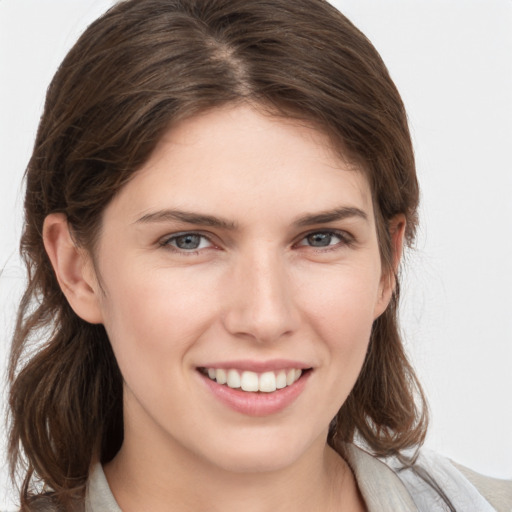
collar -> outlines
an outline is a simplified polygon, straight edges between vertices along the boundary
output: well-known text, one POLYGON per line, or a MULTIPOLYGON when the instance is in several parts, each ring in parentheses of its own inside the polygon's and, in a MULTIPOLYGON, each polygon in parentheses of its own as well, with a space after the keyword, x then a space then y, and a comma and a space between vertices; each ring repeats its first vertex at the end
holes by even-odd
POLYGON ((342 451, 342 456, 352 469, 360 491, 365 502, 368 512, 417 512, 418 509, 404 484, 394 471, 384 463, 367 452, 353 444, 345 444, 340 447, 342 451))
MULTIPOLYGON (((417 512, 418 510, 406 488, 398 476, 387 465, 360 448, 352 444, 342 445, 343 457, 352 469, 367 508, 367 512, 417 512)), ((122 512, 111 491, 100 463, 96 463, 92 468, 88 481, 85 504, 85 512, 122 512)))

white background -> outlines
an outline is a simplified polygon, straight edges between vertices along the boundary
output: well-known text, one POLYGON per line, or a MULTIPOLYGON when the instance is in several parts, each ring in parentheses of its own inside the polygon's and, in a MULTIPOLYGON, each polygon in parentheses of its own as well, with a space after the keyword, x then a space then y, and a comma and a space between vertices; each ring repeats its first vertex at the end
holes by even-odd
MULTIPOLYGON (((512 0, 461 0, 424 2, 419 0, 337 0, 333 2, 370 38, 382 55, 404 99, 409 114, 422 190, 421 227, 416 249, 408 255, 403 298, 403 325, 408 348, 431 403, 432 425, 426 445, 478 471, 498 477, 512 478, 512 179, 511 159, 512 137, 512 0)), ((21 226, 22 190, 20 183, 30 152, 48 83, 61 60, 84 28, 113 2, 108 0, 0 0, 0 269, 0 361, 5 361, 17 300, 23 285, 23 270, 16 255, 21 226)), ((12 508, 7 488, 4 451, 0 449, 0 511, 12 508)))

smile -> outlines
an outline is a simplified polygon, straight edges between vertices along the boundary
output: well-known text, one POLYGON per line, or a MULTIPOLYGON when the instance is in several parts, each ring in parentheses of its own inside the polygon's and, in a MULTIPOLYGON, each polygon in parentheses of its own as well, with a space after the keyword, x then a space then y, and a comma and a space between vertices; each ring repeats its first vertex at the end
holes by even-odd
POLYGON ((289 361, 279 361, 278 360, 263 362, 245 361, 208 365, 197 367, 198 373, 207 389, 222 403, 238 413, 250 416, 260 417, 278 413, 289 407, 301 395, 308 383, 313 372, 313 368, 297 363, 293 364, 289 361))
POLYGON ((200 371, 210 379, 228 387, 234 389, 240 389, 246 392, 255 392, 271 393, 284 388, 293 384, 302 376, 302 370, 296 368, 273 371, 268 371, 261 373, 250 371, 244 371, 233 369, 201 368, 200 371))

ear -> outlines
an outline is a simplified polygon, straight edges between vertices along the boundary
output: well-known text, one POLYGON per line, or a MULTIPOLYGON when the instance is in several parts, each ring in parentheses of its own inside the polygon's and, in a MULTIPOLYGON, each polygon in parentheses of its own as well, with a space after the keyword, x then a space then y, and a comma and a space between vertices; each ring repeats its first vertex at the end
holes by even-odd
POLYGON ((100 297, 101 291, 90 256, 85 250, 78 247, 73 240, 65 214, 59 213, 54 213, 46 216, 43 227, 43 239, 45 248, 54 270, 59 284, 70 305, 77 315, 87 322, 95 324, 103 322, 100 305, 100 297))
POLYGON ((405 234, 406 220, 404 214, 396 214, 390 221, 388 227, 390 236, 392 255, 392 267, 383 271, 379 287, 379 295, 375 310, 374 318, 376 318, 384 312, 390 301, 396 286, 396 278, 403 251, 403 246, 405 234))

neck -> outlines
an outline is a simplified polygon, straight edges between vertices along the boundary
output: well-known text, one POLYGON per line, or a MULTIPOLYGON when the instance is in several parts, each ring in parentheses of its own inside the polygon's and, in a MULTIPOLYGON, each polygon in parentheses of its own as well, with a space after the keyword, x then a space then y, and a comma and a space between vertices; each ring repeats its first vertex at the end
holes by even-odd
MULTIPOLYGON (((178 512, 205 510, 212 512, 295 512, 318 510, 328 512, 341 510, 350 512, 363 510, 355 481, 346 461, 326 444, 327 429, 305 447, 286 449, 279 453, 266 451, 260 454, 248 439, 247 445, 234 446, 233 454, 212 451, 206 452, 187 445, 191 440, 181 433, 180 441, 145 414, 129 414, 136 401, 125 404, 124 441, 118 454, 104 469, 110 487, 119 505, 124 512, 147 510, 154 512, 167 511, 169 507, 178 512), (246 447, 247 455, 241 454, 246 447)), ((277 443, 272 439, 276 447, 287 446, 287 438, 277 443)), ((269 436, 275 436, 274 431, 266 431, 269 436)), ((264 436, 257 441, 264 444, 264 436)))
POLYGON ((184 457, 176 447, 163 457, 161 451, 157 454, 136 450, 127 441, 112 462, 104 468, 110 486, 119 505, 124 512, 140 510, 165 511, 172 503, 172 509, 181 512, 203 510, 229 512, 285 512, 292 511, 296 512, 316 510, 330 511, 339 510, 342 502, 344 510, 363 510, 354 479, 345 461, 325 443, 318 442, 299 460, 279 470, 255 472, 234 472, 225 470, 192 456, 184 457))

